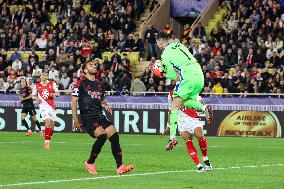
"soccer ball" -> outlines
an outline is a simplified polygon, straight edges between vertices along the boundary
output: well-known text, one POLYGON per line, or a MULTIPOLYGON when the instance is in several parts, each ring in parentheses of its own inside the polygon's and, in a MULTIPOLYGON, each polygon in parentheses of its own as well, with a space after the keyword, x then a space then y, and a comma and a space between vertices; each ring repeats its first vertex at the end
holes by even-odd
POLYGON ((163 68, 162 64, 160 60, 156 60, 152 68, 153 74, 158 77, 161 77, 163 74, 163 68))

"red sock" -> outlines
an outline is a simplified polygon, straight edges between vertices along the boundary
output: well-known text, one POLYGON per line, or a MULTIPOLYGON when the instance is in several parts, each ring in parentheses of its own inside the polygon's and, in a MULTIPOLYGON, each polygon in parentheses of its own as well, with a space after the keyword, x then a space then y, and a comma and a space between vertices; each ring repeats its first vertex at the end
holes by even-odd
POLYGON ((194 146, 193 141, 191 140, 187 140, 186 143, 187 148, 188 152, 188 153, 191 157, 196 165, 198 165, 200 163, 196 149, 194 146))
POLYGON ((50 140, 50 133, 49 135, 50 131, 50 128, 45 127, 44 134, 45 140, 50 140))
POLYGON ((50 128, 49 134, 50 136, 50 141, 54 132, 54 128, 50 128))
POLYGON ((199 140, 199 144, 203 157, 207 156, 207 141, 205 137, 203 139, 199 140))

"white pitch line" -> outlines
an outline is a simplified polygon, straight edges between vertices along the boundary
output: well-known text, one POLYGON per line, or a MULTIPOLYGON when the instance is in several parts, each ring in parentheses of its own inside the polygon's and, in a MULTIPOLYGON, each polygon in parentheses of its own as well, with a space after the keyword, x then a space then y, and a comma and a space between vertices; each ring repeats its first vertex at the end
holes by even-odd
MULTIPOLYGON (((23 186, 26 185, 31 185, 44 184, 53 183, 70 182, 74 181, 93 180, 99 180, 115 178, 128 177, 137 177, 142 176, 155 175, 173 173, 178 173, 193 172, 197 172, 197 170, 177 170, 175 171, 166 171, 142 173, 137 174, 121 175, 122 176, 113 175, 97 177, 79 178, 72 179, 58 180, 43 181, 33 182, 20 183, 8 184, 4 184, 0 185, 0 187, 23 186)), ((275 164, 267 165, 269 164, 264 164, 262 165, 249 165, 241 166, 235 167, 237 166, 232 167, 216 168, 213 169, 216 170, 225 170, 232 169, 251 168, 271 167, 280 166, 284 166, 284 164, 275 164)))

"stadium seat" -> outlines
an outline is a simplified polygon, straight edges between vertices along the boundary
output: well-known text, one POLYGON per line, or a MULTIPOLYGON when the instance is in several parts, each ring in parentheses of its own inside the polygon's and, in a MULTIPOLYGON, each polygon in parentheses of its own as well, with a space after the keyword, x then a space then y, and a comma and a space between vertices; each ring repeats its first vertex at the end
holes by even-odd
POLYGON ((102 54, 102 57, 107 56, 110 61, 112 54, 112 53, 108 51, 104 51, 106 52, 102 52, 101 56, 102 54))
POLYGON ((139 61, 139 52, 132 52, 128 54, 128 57, 131 62, 131 64, 137 64, 139 61))
POLYGON ((13 53, 13 51, 7 51, 6 53, 7 55, 8 60, 9 59, 13 53))
POLYGON ((50 11, 53 12, 54 12, 55 8, 55 6, 54 5, 50 5, 50 11))
POLYGON ((23 61, 27 62, 29 57, 31 53, 31 51, 26 51, 22 53, 22 57, 23 61))
POLYGON ((267 61, 264 63, 265 67, 268 67, 270 63, 270 61, 267 61))
POLYGON ((86 13, 90 13, 90 5, 83 5, 83 9, 84 9, 86 13))
POLYGON ((235 73, 236 72, 235 68, 230 68, 229 71, 229 75, 231 75, 235 73))
POLYGON ((28 4, 25 6, 31 9, 33 8, 31 4, 28 4))
POLYGON ((50 13, 49 18, 50 16, 50 21, 53 26, 55 26, 57 22, 56 13, 50 13))
POLYGON ((14 11, 17 7, 17 5, 11 5, 9 6, 10 12, 14 12, 14 11))

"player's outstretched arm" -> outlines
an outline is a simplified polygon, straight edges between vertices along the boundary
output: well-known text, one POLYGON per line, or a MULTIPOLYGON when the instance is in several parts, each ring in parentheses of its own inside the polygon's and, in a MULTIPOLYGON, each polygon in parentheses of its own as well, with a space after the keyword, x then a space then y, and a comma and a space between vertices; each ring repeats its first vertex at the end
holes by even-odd
POLYGON ((78 101, 78 97, 74 96, 72 96, 71 105, 72 113, 72 117, 74 122, 74 126, 77 128, 80 128, 80 123, 78 117, 77 111, 78 109, 77 105, 78 101))

